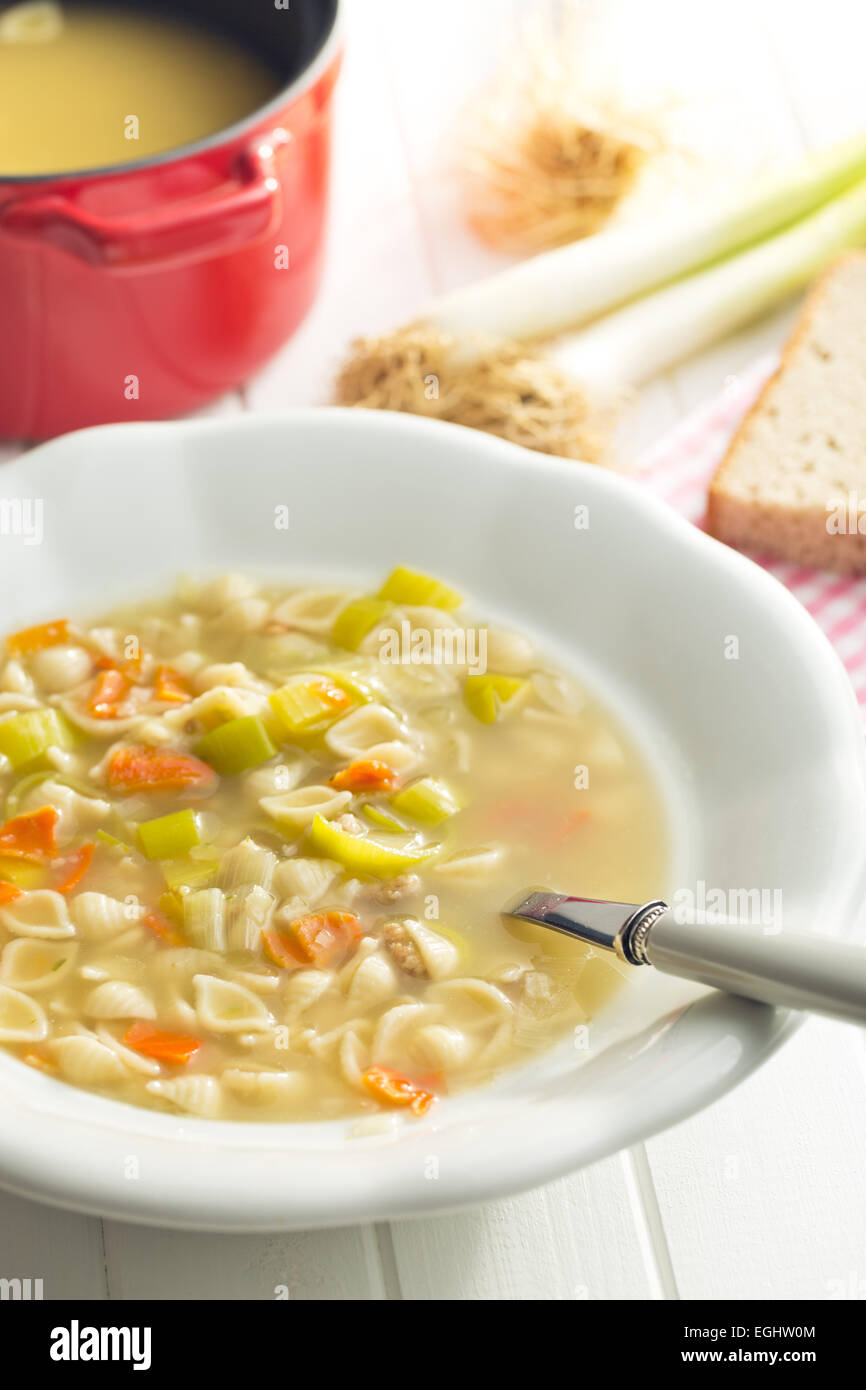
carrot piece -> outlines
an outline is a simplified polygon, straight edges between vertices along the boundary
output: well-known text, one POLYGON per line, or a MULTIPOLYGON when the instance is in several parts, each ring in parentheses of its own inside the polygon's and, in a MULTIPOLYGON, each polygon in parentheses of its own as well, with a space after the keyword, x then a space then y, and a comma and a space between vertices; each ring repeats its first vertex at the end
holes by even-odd
POLYGON ((0 906, 16 900, 23 895, 23 890, 15 884, 6 880, 0 880, 0 906))
POLYGON ((318 677, 309 683, 332 708, 340 710, 345 709, 352 705, 353 699, 350 693, 326 677, 318 677))
POLYGON ((555 827, 550 836, 550 844, 559 845, 563 843, 579 830, 582 825, 591 817, 590 809, 580 809, 569 814, 555 827))
POLYGON ((113 670, 122 674, 133 684, 140 680, 145 652, 139 648, 136 655, 129 657, 114 658, 108 655, 100 653, 95 660, 96 667, 101 670, 113 670))
POLYGON ((424 1116, 436 1098, 434 1094, 389 1068, 373 1065, 362 1074, 362 1082, 368 1090, 380 1103, 396 1107, 409 1107, 416 1116, 424 1116))
POLYGON ((158 668, 154 680, 154 698, 160 702, 181 704, 189 702, 193 697, 193 692, 189 684, 182 674, 171 667, 163 665, 158 668))
POLYGON ((52 806, 46 806, 34 811, 14 817, 0 827, 0 853, 8 856, 38 861, 53 857, 56 853, 56 828, 59 812, 52 806))
POLYGON ((302 954, 299 947, 292 937, 290 933, 271 928, 262 931, 261 936, 264 951, 268 958, 277 966, 284 969, 294 969, 306 966, 309 962, 302 954))
POLYGON ((140 919, 143 926, 168 945, 179 946, 184 945, 184 940, 166 915, 158 910, 153 910, 140 919))
POLYGON ((187 1036, 169 1032, 156 1028, 144 1021, 138 1021, 129 1028, 123 1038, 124 1045, 144 1055, 159 1061, 179 1066, 187 1064, 203 1045, 202 1040, 193 1036, 187 1036))
POLYGON ((120 717, 120 706, 129 693, 131 686, 129 678, 113 666, 100 671, 95 687, 87 703, 87 709, 91 717, 99 719, 115 719, 120 717))
POLYGON ((353 793, 363 791, 392 791, 396 788, 398 781, 397 773, 383 761, 371 759, 355 761, 340 771, 331 779, 331 785, 340 790, 347 790, 353 793))
POLYGON ((291 923, 291 931, 300 950, 308 962, 320 967, 334 964, 346 957, 362 935, 361 925, 357 917, 352 914, 334 911, 320 914, 314 914, 298 919, 291 923))
POLYGON ((107 779, 109 788, 127 791, 156 792, 194 788, 209 792, 216 786, 218 779, 213 769, 196 757, 168 749, 129 745, 119 749, 113 754, 108 767, 107 779))
POLYGON ((10 635, 6 640, 7 650, 14 656, 28 655, 45 648, 63 644, 70 640, 70 636, 67 619, 62 619, 21 630, 10 635))
POLYGON ((80 883, 90 866, 95 848, 95 842, 90 842, 85 844, 67 858, 61 860, 59 864, 60 878, 54 885, 54 891, 64 895, 69 893, 80 883))

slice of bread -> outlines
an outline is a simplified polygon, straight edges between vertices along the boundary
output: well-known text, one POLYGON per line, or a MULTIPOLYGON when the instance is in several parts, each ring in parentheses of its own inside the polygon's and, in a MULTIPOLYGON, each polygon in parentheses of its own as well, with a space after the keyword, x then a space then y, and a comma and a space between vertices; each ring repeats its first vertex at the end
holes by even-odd
POLYGON ((707 522, 709 533, 734 546, 802 564, 847 573, 866 573, 866 252, 849 252, 836 262, 812 290, 784 353, 781 367, 767 384, 736 434, 711 484, 707 522))

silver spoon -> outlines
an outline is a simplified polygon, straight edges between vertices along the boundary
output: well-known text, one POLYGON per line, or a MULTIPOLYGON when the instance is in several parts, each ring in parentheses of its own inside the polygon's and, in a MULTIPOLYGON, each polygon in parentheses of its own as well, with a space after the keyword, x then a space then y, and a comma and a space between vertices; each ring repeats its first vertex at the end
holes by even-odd
POLYGON ((659 899, 641 905, 569 896, 535 889, 508 904, 502 914, 546 927, 616 954, 622 961, 637 966, 648 964, 661 971, 735 994, 781 1007, 824 1014, 866 1026, 866 948, 822 936, 782 932, 713 918, 705 922, 685 919, 659 899))

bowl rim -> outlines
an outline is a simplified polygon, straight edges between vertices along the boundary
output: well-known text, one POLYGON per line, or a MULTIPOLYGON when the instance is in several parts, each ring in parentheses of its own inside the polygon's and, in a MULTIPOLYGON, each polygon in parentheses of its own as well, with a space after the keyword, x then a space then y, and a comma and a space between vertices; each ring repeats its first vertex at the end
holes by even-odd
MULTIPOLYGON (((114 1216, 127 1221, 197 1230, 258 1231, 350 1224, 455 1209, 539 1185, 613 1153, 691 1115, 739 1083, 769 1057, 803 1021, 800 1016, 720 995, 711 997, 710 1012, 735 1018, 750 1044, 721 1068, 696 1078, 687 1092, 655 1098, 650 1110, 610 1116, 602 1134, 588 1138, 568 1134, 549 1154, 510 1155, 497 1171, 466 1168, 455 1181, 422 1184, 387 1162, 388 1191, 351 1184, 300 1205, 279 1206, 270 1195, 226 1178, 223 1191, 167 1179, 148 1186, 110 1177, 87 1164, 87 1134, 98 1128, 130 1138, 136 1121, 149 1132, 144 1146, 166 1153, 177 1143, 259 1157, 277 1150, 290 1125, 183 1119, 115 1102, 29 1071, 27 1079, 36 1092, 86 1098, 103 1119, 48 1118, 49 1123, 65 1123, 79 1150, 58 1172, 55 1151, 34 1146, 17 1128, 0 1139, 0 1185, 21 1195, 79 1211, 114 1216), (229 1191, 240 1204, 227 1214, 224 1200, 229 1191)), ((852 851, 860 844, 856 826, 866 818, 866 756, 856 699, 840 659, 811 616, 781 584, 752 561, 702 532, 634 481, 589 465, 556 459, 456 425, 394 413, 323 407, 170 422, 133 422, 91 427, 44 443, 4 466, 4 476, 13 487, 36 467, 67 468, 69 454, 82 454, 98 438, 115 456, 124 439, 147 445, 151 439, 304 430, 332 433, 383 432, 409 441, 425 436, 462 453, 471 467, 471 454, 495 459, 499 468, 582 481, 644 514, 648 523, 666 530, 680 550, 703 556, 701 563, 726 571, 785 625, 804 658, 827 674, 821 697, 833 715, 839 746, 850 745, 851 775, 838 796, 855 815, 844 821, 852 851)), ((847 881, 834 883, 833 910, 843 920, 862 890, 866 867, 862 853, 852 859, 847 881)), ((492 1094, 492 1086, 457 1096, 448 1105, 459 1126, 477 1098, 492 1094)), ((367 1157, 388 1151, 378 1137, 360 1142, 367 1157)), ((0 1065, 0 1096, 8 1069, 0 1065)), ((130 487, 139 474, 130 469, 130 487)), ((63 1109, 75 1111, 74 1099, 63 1109)), ((305 1151, 292 1148, 295 1159, 305 1151)))

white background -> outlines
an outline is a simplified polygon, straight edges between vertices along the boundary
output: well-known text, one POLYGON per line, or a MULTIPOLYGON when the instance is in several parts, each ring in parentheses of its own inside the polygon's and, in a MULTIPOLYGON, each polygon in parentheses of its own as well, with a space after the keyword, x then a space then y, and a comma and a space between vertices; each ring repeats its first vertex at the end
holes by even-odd
MULTIPOLYGON (((287 1285, 292 1299, 866 1298, 866 1213, 862 1161, 866 1146, 866 1041, 858 1029, 812 1020, 762 1071, 713 1108, 660 1137, 532 1194, 455 1216, 316 1233, 249 1237, 201 1236, 150 1230, 53 1211, 0 1193, 0 1276, 43 1278, 46 1298, 273 1298, 276 1286, 287 1285)), ((214 412, 281 408, 324 401, 343 348, 352 335, 390 327, 411 317, 428 298, 498 264, 462 228, 449 168, 452 117, 493 60, 507 29, 512 0, 348 0, 348 50, 338 103, 333 213, 326 284, 315 310, 294 340, 258 379, 214 408, 214 412)), ((678 110, 677 123, 712 164, 677 173, 684 185, 670 197, 697 197, 701 183, 735 179, 752 162, 762 167, 866 125, 866 5, 851 0, 583 0, 593 27, 587 51, 616 66, 627 91, 678 110)), ((791 318, 789 310, 719 346, 646 389, 623 436, 624 453, 641 450, 756 357, 781 342, 791 318)), ((0 445, 0 460, 16 451, 0 445)))

